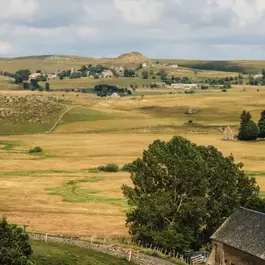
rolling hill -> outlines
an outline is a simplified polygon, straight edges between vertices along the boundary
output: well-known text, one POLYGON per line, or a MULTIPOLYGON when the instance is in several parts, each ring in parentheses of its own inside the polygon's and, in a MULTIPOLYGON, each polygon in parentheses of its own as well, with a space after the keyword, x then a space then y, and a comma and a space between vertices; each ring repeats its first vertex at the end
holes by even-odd
POLYGON ((152 65, 158 62, 161 64, 176 63, 182 67, 201 70, 221 71, 228 72, 240 72, 246 74, 251 73, 255 74, 260 73, 265 66, 265 61, 260 60, 256 60, 249 61, 245 60, 229 61, 186 60, 180 59, 151 59, 138 52, 133 52, 129 53, 125 53, 115 58, 97 58, 68 55, 49 55, 35 56, 11 58, 0 58, 0 70, 10 72, 14 72, 20 69, 28 69, 32 72, 39 70, 46 72, 56 72, 73 68, 77 69, 83 65, 94 64, 100 64, 108 66, 115 65, 121 65, 123 66, 144 63, 152 65))
POLYGON ((263 60, 251 60, 223 61, 215 61, 197 60, 193 60, 163 59, 152 59, 153 63, 157 62, 166 64, 169 63, 175 63, 182 67, 190 68, 194 69, 205 70, 222 71, 229 72, 239 72, 245 74, 250 74, 248 73, 256 74, 261 73, 262 69, 264 69, 265 67, 265 61, 263 60))

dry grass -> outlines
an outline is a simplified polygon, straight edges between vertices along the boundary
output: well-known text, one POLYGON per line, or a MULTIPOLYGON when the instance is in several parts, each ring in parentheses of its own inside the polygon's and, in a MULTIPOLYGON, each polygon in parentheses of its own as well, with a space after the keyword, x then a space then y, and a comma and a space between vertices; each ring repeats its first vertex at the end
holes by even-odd
MULTIPOLYGON (((245 170, 249 172, 256 172, 257 180, 263 192, 265 191, 265 141, 244 143, 236 141, 230 142, 222 140, 222 135, 218 130, 219 126, 231 125, 236 132, 239 121, 240 112, 244 109, 250 110, 257 121, 264 106, 265 92, 256 92, 256 88, 251 88, 245 93, 240 93, 241 87, 225 93, 213 93, 205 94, 165 96, 148 96, 142 100, 138 97, 129 97, 113 100, 100 99, 92 95, 81 95, 69 94, 65 95, 65 99, 68 104, 77 107, 65 117, 53 134, 46 134, 15 136, 1 136, 0 148, 1 169, 0 176, 0 213, 7 216, 12 222, 29 225, 29 230, 58 234, 99 235, 111 236, 118 235, 127 235, 122 194, 120 188, 122 184, 130 184, 129 173, 92 173, 88 170, 109 163, 116 163, 121 166, 132 161, 141 155, 143 150, 156 139, 168 140, 174 135, 178 134, 186 137, 197 144, 206 145, 214 145, 226 155, 234 154, 236 161, 245 163, 245 170), (78 182, 76 194, 68 187, 64 190, 65 184, 72 180, 81 180, 88 177, 97 177, 97 181, 78 182), (45 153, 38 155, 28 155, 28 150, 36 146, 41 146, 45 153), (190 107, 196 107, 202 110, 199 114, 192 116, 185 115, 184 111, 190 107), (184 124, 190 119, 194 120, 195 125, 190 127, 184 124), (87 198, 83 192, 90 194, 87 198), (113 203, 115 198, 118 203, 113 203)), ((30 92, 18 92, 21 94, 30 92)))
POLYGON ((15 81, 11 78, 3 76, 0 76, 0 90, 15 90, 20 88, 21 87, 13 82, 15 81))
POLYGON ((46 55, 48 56, 34 56, 30 57, 12 58, 0 58, 0 68, 2 71, 15 72, 20 69, 28 69, 32 72, 35 72, 37 70, 41 70, 47 72, 56 72, 64 70, 68 70, 72 68, 78 68, 84 65, 102 63, 106 60, 95 59, 86 57, 72 56, 52 56, 46 55))
POLYGON ((216 78, 229 77, 233 76, 232 77, 238 76, 239 73, 231 72, 218 71, 206 70, 196 70, 188 68, 184 68, 180 67, 181 68, 173 69, 167 69, 169 75, 172 76, 172 75, 176 77, 182 77, 186 76, 195 80, 198 78, 198 79, 207 78, 216 78))

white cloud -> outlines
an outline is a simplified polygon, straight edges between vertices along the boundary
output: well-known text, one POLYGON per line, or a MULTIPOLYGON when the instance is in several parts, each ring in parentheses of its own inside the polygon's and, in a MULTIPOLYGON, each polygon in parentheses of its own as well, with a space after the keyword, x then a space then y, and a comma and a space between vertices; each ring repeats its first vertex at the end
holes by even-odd
POLYGON ((13 48, 11 44, 7 42, 0 41, 0 54, 2 55, 6 55, 10 53, 11 51, 12 53, 13 48))
POLYGON ((152 23, 159 21, 162 12, 163 3, 162 1, 150 0, 114 0, 114 5, 121 13, 121 14, 125 21, 126 21, 133 24, 144 25, 148 26, 152 23))
POLYGON ((125 51, 138 50, 151 57, 214 58, 241 58, 245 56, 265 58, 263 46, 265 34, 265 0, 52 0, 0 0, 0 36, 1 44, 0 53, 9 55, 59 53, 71 53, 75 52, 90 56, 106 56, 110 54, 118 54, 125 51))
POLYGON ((34 16, 38 9, 38 1, 34 0, 0 0, 0 11, 1 9, 0 16, 0 20, 7 22, 8 21, 28 21, 32 20, 33 16, 34 16))

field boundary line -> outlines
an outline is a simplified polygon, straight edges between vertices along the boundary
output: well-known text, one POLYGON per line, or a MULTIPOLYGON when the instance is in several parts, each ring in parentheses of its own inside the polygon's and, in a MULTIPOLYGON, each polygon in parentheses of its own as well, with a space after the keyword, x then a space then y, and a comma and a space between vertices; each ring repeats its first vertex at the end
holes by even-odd
POLYGON ((82 248, 89 249, 106 254, 120 258, 128 259, 129 255, 131 256, 131 261, 139 265, 174 265, 174 263, 169 262, 169 261, 154 257, 146 255, 132 249, 120 247, 116 245, 106 245, 96 244, 92 242, 84 241, 77 238, 66 238, 57 236, 53 236, 46 234, 33 233, 29 233, 30 239, 40 241, 45 241, 46 243, 50 242, 69 245, 76 246, 82 248))

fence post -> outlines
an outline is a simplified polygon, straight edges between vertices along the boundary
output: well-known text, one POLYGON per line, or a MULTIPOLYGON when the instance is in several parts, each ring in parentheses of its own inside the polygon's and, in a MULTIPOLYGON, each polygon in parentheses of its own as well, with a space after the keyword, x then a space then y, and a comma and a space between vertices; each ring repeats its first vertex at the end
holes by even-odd
POLYGON ((129 254, 128 262, 129 261, 130 263, 132 256, 132 251, 130 249, 129 254))
POLYGON ((46 244, 48 241, 48 234, 46 232, 45 239, 46 244))

